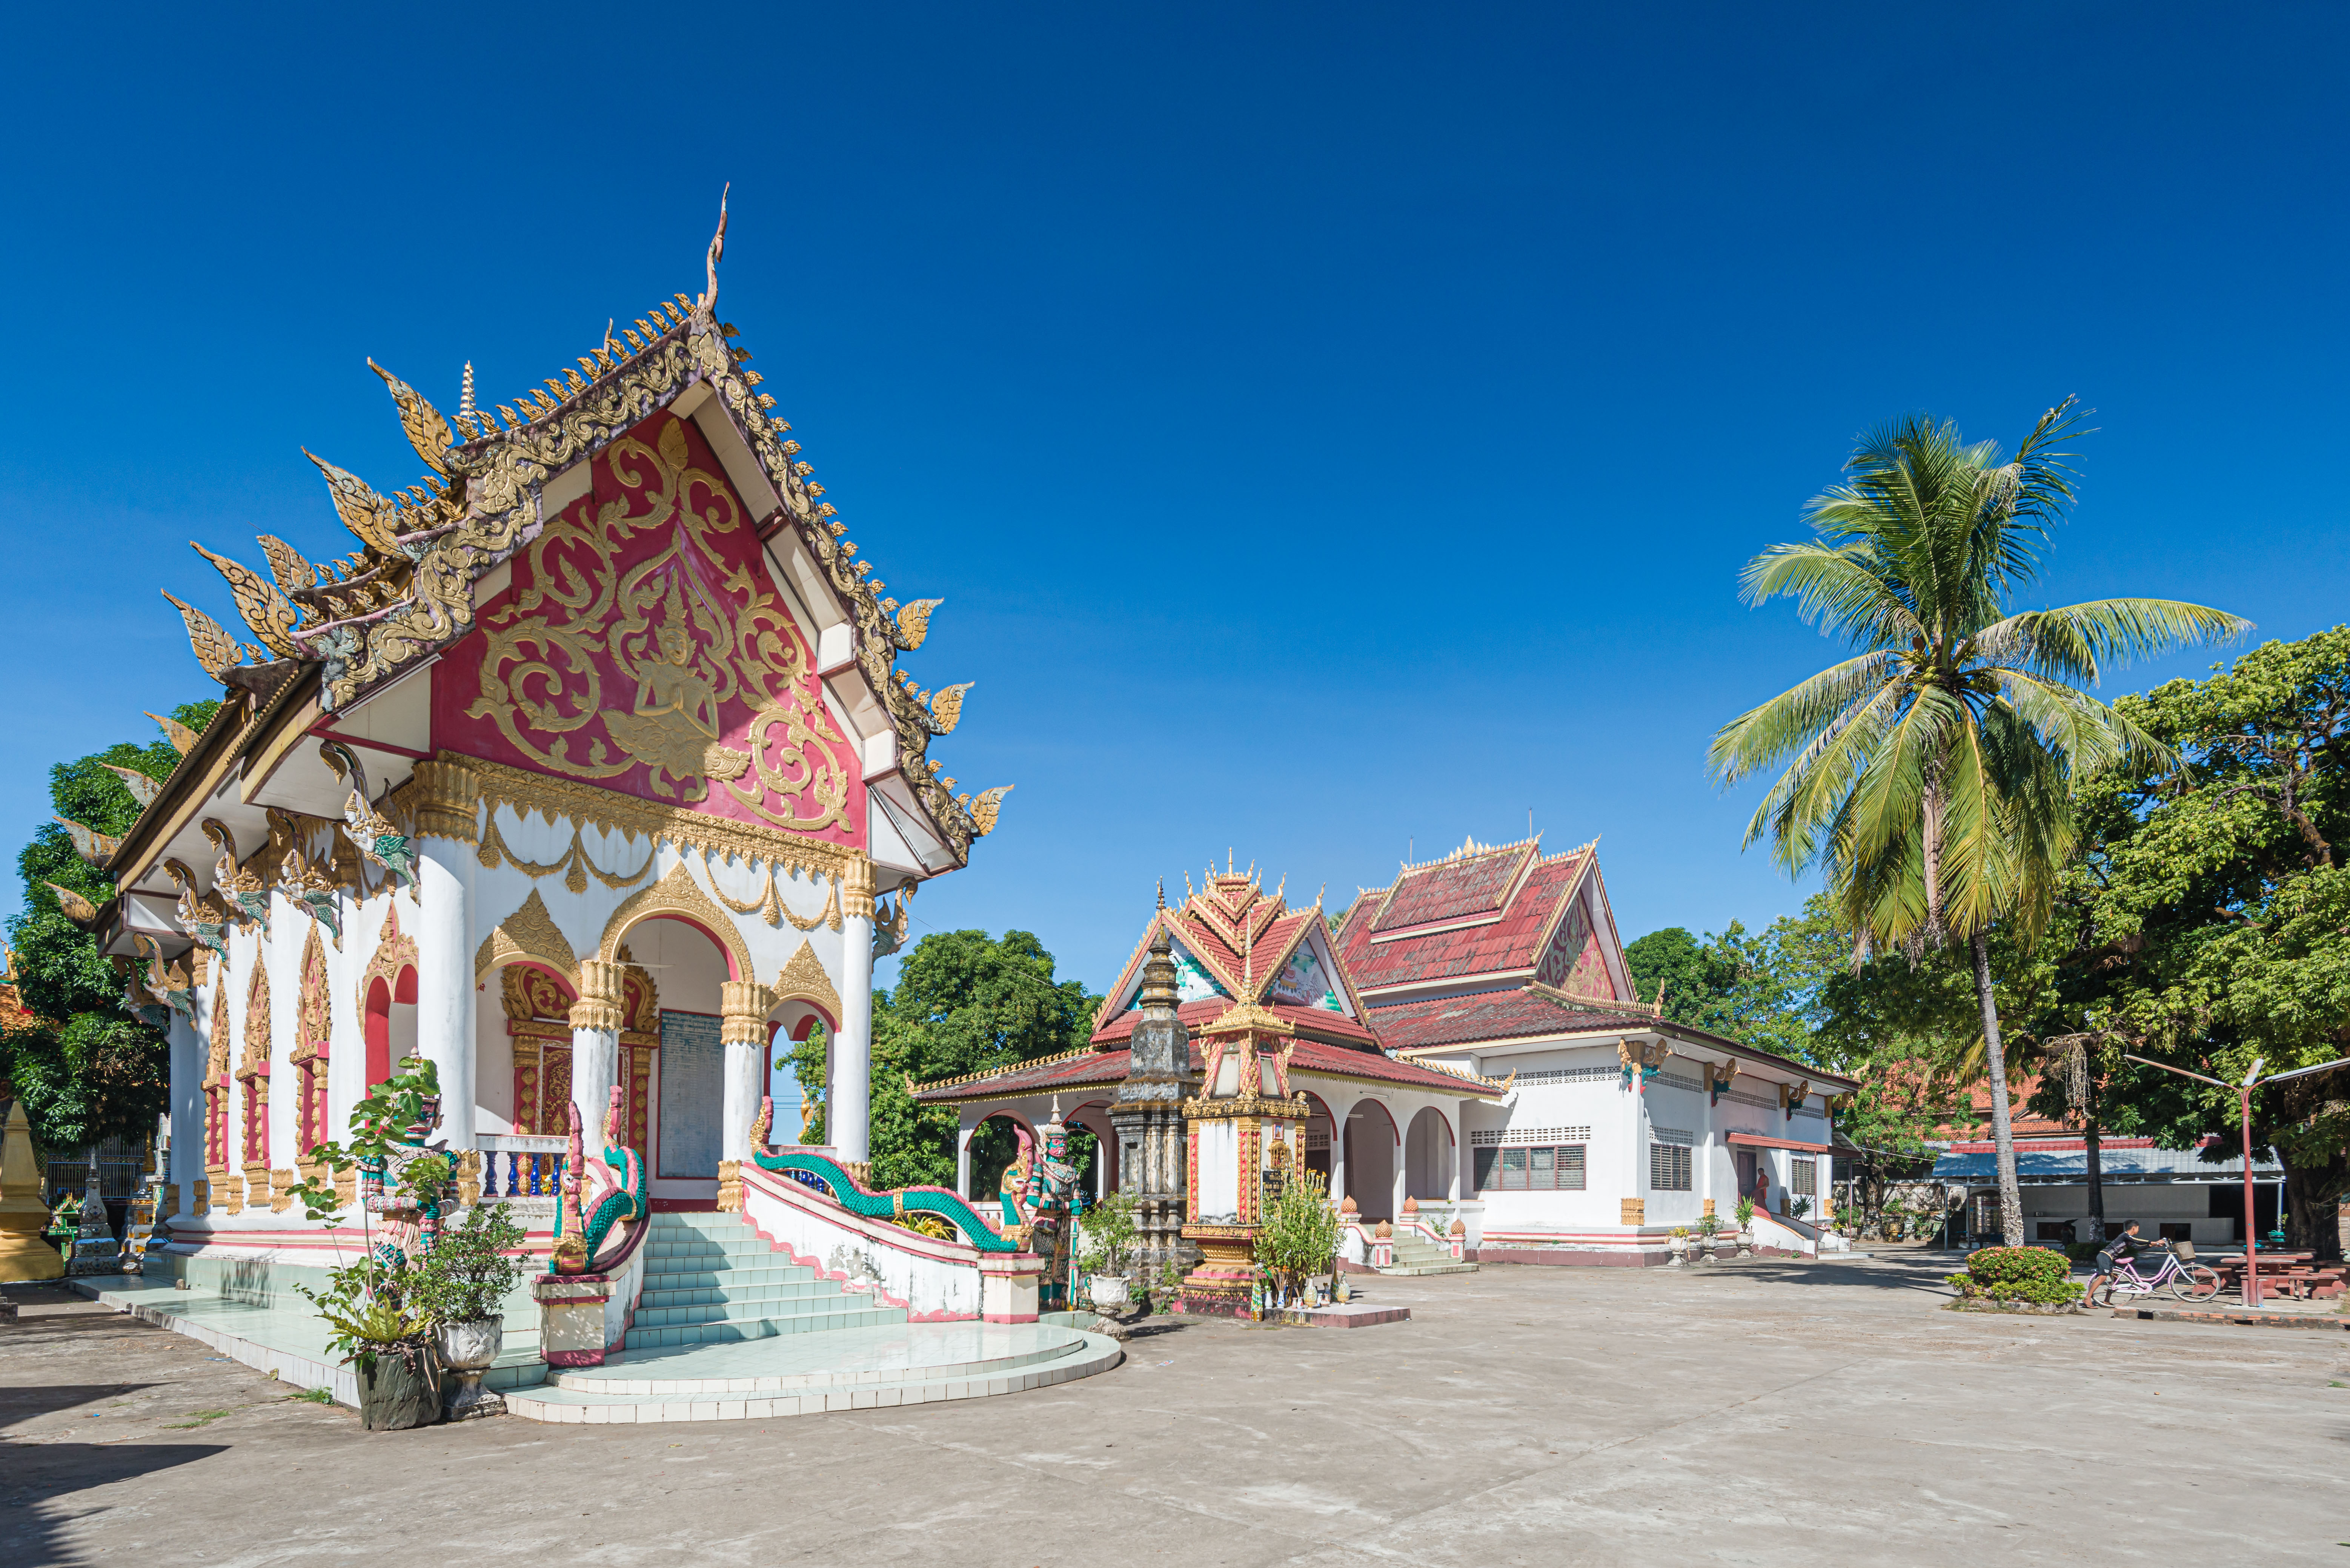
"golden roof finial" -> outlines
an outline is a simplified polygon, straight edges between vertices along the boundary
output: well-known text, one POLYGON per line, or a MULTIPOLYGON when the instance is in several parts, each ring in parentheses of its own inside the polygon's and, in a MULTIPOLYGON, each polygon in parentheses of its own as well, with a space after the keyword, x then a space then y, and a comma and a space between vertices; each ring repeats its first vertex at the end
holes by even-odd
POLYGON ((722 190, 721 212, 716 230, 708 249, 706 260, 707 276, 706 290, 694 304, 694 313, 708 316, 713 309, 718 292, 717 267, 723 257, 727 222, 727 196, 731 190, 731 181, 722 190))
POLYGON ((473 421, 477 417, 474 387, 474 368, 469 359, 464 363, 461 385, 461 394, 457 417, 461 421, 473 421))
POLYGON ((1158 883, 1157 907, 1162 913, 1166 907, 1164 881, 1162 877, 1158 883))

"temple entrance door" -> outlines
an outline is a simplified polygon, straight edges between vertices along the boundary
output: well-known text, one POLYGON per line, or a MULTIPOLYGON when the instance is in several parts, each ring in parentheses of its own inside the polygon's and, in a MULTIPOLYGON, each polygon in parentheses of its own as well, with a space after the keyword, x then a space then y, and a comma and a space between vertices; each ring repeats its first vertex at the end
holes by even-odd
POLYGON ((730 976, 725 954, 705 933, 681 920, 656 917, 629 929, 624 948, 632 962, 649 973, 659 992, 659 1047, 652 1055, 650 1149, 647 1153, 652 1199, 662 1207, 709 1208, 716 1203, 718 1166, 723 1146, 724 1049, 721 1042, 721 987, 730 976))
MULTIPOLYGON (((1742 1147, 1733 1149, 1733 1163, 1735 1171, 1737 1195, 1742 1197, 1751 1195, 1754 1189, 1757 1175, 1757 1154, 1753 1149, 1742 1147)), ((1731 1203, 1734 1210, 1735 1198, 1731 1203)))
POLYGON ((1359 1216, 1366 1220, 1393 1220, 1395 1205, 1394 1182, 1399 1147, 1394 1120, 1384 1106, 1375 1099, 1359 1100, 1347 1116, 1345 1132, 1347 1196, 1355 1198, 1359 1216))

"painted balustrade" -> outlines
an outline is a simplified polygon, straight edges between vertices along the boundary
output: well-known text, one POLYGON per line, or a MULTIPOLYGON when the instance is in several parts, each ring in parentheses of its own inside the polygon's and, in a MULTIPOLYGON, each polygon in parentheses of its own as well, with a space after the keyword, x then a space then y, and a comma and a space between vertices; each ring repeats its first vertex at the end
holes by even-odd
POLYGON ((478 1139, 482 1151, 482 1202, 502 1202, 521 1199, 557 1199, 568 1140, 561 1136, 507 1135, 482 1135, 478 1139))

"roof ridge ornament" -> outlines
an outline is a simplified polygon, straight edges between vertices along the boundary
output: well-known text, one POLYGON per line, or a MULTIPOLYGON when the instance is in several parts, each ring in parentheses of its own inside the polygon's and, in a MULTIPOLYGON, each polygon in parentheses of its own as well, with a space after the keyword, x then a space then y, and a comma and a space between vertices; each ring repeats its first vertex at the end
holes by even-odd
POLYGON ((694 314, 706 318, 712 316, 718 294, 717 269, 722 259, 728 220, 727 198, 731 191, 731 181, 723 188, 719 220, 706 255, 706 289, 694 305, 694 314))

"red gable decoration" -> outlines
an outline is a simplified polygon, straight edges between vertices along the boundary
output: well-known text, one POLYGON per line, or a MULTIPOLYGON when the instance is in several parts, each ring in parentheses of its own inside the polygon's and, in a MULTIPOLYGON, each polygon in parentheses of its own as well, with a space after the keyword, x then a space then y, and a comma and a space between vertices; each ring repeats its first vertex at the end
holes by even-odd
POLYGON ((511 584, 484 607, 477 628, 445 655, 435 687, 436 746, 721 816, 861 847, 867 812, 857 753, 825 707, 808 638, 775 581, 750 514, 695 423, 661 410, 612 441, 591 462, 592 487, 513 557, 511 584))
POLYGON ((1211 978, 1223 995, 1217 1012, 1237 1001, 1266 1005, 1305 1024, 1313 1033, 1367 1050, 1377 1045, 1358 1022, 1362 1005, 1326 932, 1321 903, 1295 910, 1286 906, 1282 888, 1266 895, 1255 870, 1233 871, 1208 872, 1202 888, 1174 910, 1159 907, 1104 1002, 1095 1042, 1123 1041, 1128 1030, 1149 943, 1162 922, 1180 950, 1211 978))

